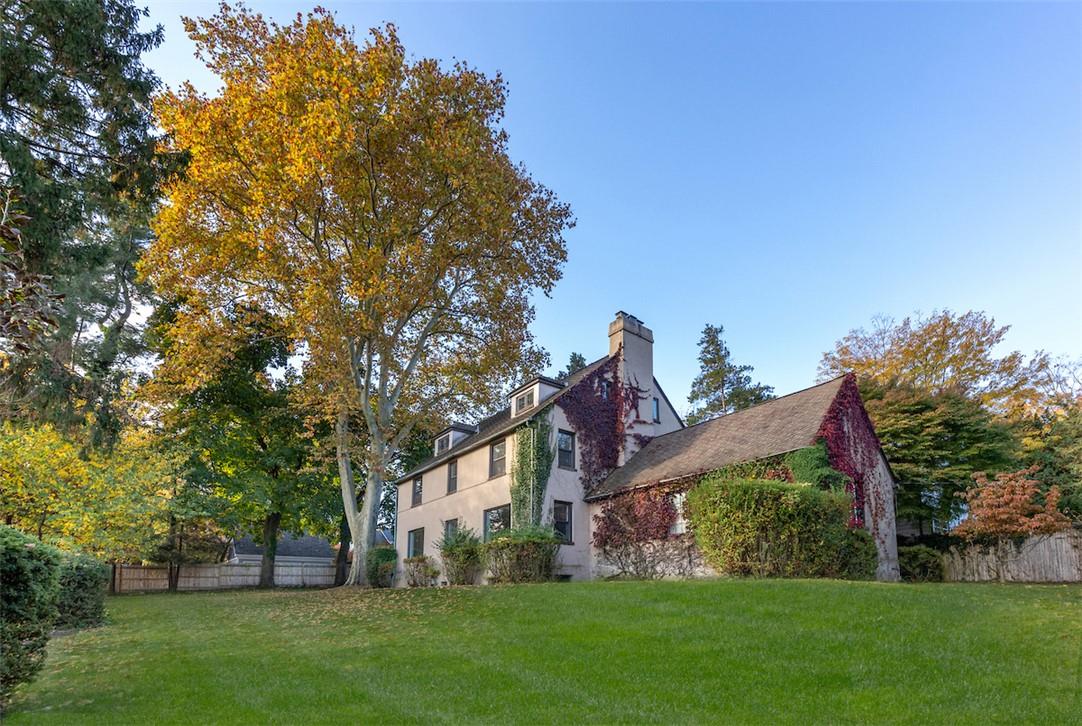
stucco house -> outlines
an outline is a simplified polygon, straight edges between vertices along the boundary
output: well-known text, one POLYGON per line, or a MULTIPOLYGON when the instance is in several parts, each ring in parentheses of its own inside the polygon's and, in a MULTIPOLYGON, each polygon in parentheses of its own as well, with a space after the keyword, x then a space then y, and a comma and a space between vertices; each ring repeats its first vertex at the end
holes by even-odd
POLYGON ((736 413, 686 428, 653 374, 653 332, 638 319, 621 310, 608 327, 608 354, 560 382, 540 375, 521 384, 510 393, 506 409, 475 424, 453 423, 433 437, 433 456, 397 480, 398 504, 395 546, 400 560, 422 554, 439 559, 438 542, 448 531, 467 526, 486 539, 511 525, 511 475, 517 431, 539 415, 549 424, 556 452, 541 506, 542 522, 552 525, 564 542, 560 548, 561 577, 586 580, 606 573, 592 544, 593 522, 607 498, 632 488, 662 485, 699 476, 735 462, 761 458, 808 446, 821 438, 828 423, 835 428, 834 440, 854 449, 846 462, 857 462, 865 521, 879 548, 879 578, 897 580, 897 558, 894 531, 894 481, 851 379, 842 378, 736 413), (598 421, 608 421, 608 431, 599 429, 598 421))

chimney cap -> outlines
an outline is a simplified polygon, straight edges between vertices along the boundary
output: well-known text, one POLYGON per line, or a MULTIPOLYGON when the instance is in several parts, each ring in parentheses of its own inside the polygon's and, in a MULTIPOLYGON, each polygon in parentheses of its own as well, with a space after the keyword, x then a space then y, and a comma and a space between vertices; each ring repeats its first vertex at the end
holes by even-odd
POLYGON ((643 321, 639 319, 635 316, 622 310, 620 310, 615 313, 617 319, 623 318, 640 324, 644 324, 643 321))

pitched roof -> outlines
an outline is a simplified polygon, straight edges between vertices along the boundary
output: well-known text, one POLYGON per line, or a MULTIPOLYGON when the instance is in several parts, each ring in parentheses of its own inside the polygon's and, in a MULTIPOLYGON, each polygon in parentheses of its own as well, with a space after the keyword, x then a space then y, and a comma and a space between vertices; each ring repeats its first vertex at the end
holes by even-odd
POLYGON ((586 499, 604 498, 620 491, 713 471, 731 464, 759 459, 814 445, 824 417, 845 381, 845 376, 730 414, 713 419, 654 438, 624 465, 613 471, 586 499))
MULTIPOLYGON (((276 553, 276 557, 297 557, 330 558, 335 555, 328 541, 322 538, 304 535, 296 537, 287 532, 282 532, 279 537, 276 553)), ((246 535, 235 539, 233 546, 235 555, 262 555, 263 550, 261 545, 257 544, 251 536, 246 535)))
POLYGON ((479 422, 476 432, 460 439, 448 449, 438 455, 430 457, 396 480, 394 484, 400 484, 444 462, 475 449, 509 432, 536 414, 538 410, 555 402, 585 377, 609 360, 610 356, 606 356, 569 375, 562 389, 551 396, 540 401, 538 405, 515 417, 511 417, 511 408, 507 407, 479 422))

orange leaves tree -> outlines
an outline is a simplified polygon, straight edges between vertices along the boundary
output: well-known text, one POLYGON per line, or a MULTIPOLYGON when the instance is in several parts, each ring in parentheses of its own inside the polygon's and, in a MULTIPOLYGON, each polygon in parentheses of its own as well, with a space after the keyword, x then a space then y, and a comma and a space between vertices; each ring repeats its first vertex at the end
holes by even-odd
POLYGON ((168 199, 155 222, 156 241, 142 263, 142 272, 180 309, 171 334, 178 344, 171 371, 197 383, 229 355, 228 310, 239 302, 259 306, 282 321, 303 361, 308 388, 318 394, 319 411, 336 422, 337 457, 344 505, 356 551, 348 583, 362 583, 365 554, 372 541, 380 494, 401 444, 417 426, 491 404, 506 380, 538 365, 544 356, 528 334, 532 291, 551 292, 567 255, 562 234, 573 222, 569 208, 508 157, 507 135, 500 127, 506 96, 505 82, 458 63, 447 69, 433 59, 410 60, 391 25, 373 31, 362 45, 322 9, 280 27, 242 8, 223 6, 216 17, 183 21, 202 58, 224 84, 217 96, 204 96, 188 84, 157 99, 156 114, 172 149, 190 156, 186 174, 168 187, 168 199), (362 465, 364 483, 354 482, 354 462, 362 465), (363 455, 350 449, 363 440, 363 455))
POLYGON ((969 507, 969 516, 954 528, 953 533, 969 540, 986 540, 1054 533, 1070 528, 1070 520, 1056 508, 1061 497, 1058 487, 1052 486, 1041 496, 1040 483, 1030 477, 1038 471, 1035 466, 1020 471, 998 474, 993 481, 982 472, 974 476, 976 486, 968 489, 963 496, 969 507))

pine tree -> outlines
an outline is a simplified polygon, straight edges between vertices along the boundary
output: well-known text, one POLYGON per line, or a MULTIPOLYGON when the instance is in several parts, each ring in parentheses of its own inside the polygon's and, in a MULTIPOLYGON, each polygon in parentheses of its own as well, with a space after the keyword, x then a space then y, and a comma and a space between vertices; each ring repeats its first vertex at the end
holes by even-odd
POLYGON ((560 381, 565 381, 574 373, 586 367, 587 363, 584 356, 580 353, 576 352, 572 352, 569 357, 569 360, 566 368, 557 374, 556 379, 560 381))
POLYGON ((732 361, 730 352, 722 337, 724 327, 707 324, 699 341, 701 372, 693 382, 688 400, 693 407, 687 418, 689 424, 693 424, 746 408, 773 398, 773 387, 752 381, 753 366, 747 365, 737 365, 732 361))

